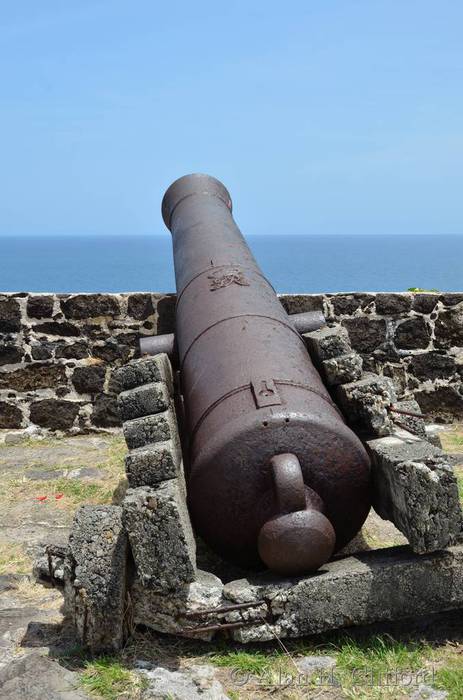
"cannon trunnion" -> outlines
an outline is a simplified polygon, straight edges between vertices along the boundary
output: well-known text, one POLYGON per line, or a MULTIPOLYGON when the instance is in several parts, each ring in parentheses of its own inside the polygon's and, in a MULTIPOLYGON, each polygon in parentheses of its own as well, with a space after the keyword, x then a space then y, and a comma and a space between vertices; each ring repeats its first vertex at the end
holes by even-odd
MULTIPOLYGON (((172 233, 177 293, 175 347, 183 399, 188 501, 192 522, 198 534, 222 556, 245 566, 264 564, 277 573, 298 574, 316 570, 356 535, 370 509, 370 461, 360 441, 346 425, 310 359, 300 332, 321 325, 320 314, 289 316, 280 303, 272 287, 262 273, 232 217, 230 193, 218 180, 205 175, 189 175, 174 182, 164 196, 162 207, 163 219, 172 233)), ((143 342, 141 352, 174 351, 174 339, 168 336, 143 342)))

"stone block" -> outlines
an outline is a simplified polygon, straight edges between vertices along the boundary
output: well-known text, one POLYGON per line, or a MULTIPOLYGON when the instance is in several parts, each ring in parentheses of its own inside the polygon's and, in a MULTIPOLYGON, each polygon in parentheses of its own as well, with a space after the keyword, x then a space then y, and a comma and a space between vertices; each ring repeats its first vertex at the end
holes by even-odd
MULTIPOLYGON (((422 439, 427 439, 424 417, 418 417, 406 415, 399 413, 392 412, 391 418, 396 424, 422 439)), ((407 413, 421 414, 421 410, 419 404, 413 400, 404 400, 402 401, 398 401, 394 404, 394 408, 407 413)))
POLYGON ((304 294, 300 295, 296 294, 285 294, 279 296, 279 300, 286 311, 289 315, 293 314, 319 310, 323 311, 324 296, 320 294, 304 294))
POLYGON ((50 321, 43 323, 34 325, 32 329, 35 334, 40 334, 57 336, 68 337, 78 337, 80 334, 80 329, 75 325, 66 321, 62 322, 50 321))
POLYGON ((416 316, 399 323, 395 330, 394 337, 395 345, 400 349, 423 349, 428 347, 431 339, 431 327, 424 317, 420 316, 416 316))
POLYGON ((74 342, 76 343, 64 344, 59 344, 55 352, 55 357, 58 359, 83 359, 89 357, 89 352, 87 344, 83 342, 74 342))
MULTIPOLYGON (((204 619, 197 621, 193 618, 188 619, 184 614, 193 612, 197 613, 203 610, 209 610, 220 606, 222 602, 223 583, 219 578, 208 572, 197 570, 195 580, 191 583, 180 585, 172 592, 164 593, 145 587, 140 579, 136 579, 131 590, 134 623, 148 626, 156 631, 168 634, 181 634, 185 628, 197 626, 205 624, 204 619)), ((211 635, 207 634, 205 639, 210 639, 211 635)), ((218 619, 213 613, 212 618, 218 619)))
POLYGON ((128 301, 128 314, 138 320, 144 320, 154 314, 154 309, 151 294, 143 293, 137 293, 129 296, 128 301))
POLYGON ((453 347, 463 347, 463 301, 455 306, 447 310, 440 311, 439 315, 435 322, 435 347, 447 349, 453 347))
POLYGON ((413 300, 412 309, 420 313, 426 314, 430 314, 435 308, 439 300, 439 295, 435 293, 417 293, 413 295, 413 300))
POLYGON ((455 358, 447 354, 432 351, 414 355, 411 359, 408 369, 413 375, 423 380, 443 378, 447 378, 456 373, 457 369, 455 358))
POLYGON ((94 425, 98 427, 110 428, 111 427, 118 427, 121 425, 121 421, 117 404, 117 400, 116 396, 111 394, 101 393, 96 398, 93 404, 93 410, 91 416, 91 420, 94 425))
POLYGON ((459 292, 451 292, 447 293, 443 293, 440 297, 440 299, 445 306, 454 306, 460 304, 463 300, 463 293, 459 292))
POLYGON ((458 385, 439 386, 427 387, 421 390, 414 392, 414 397, 424 414, 436 420, 449 423, 455 420, 463 420, 463 391, 458 385))
POLYGON ((386 342, 386 320, 372 316, 366 317, 359 317, 347 318, 342 321, 342 325, 347 329, 352 348, 358 352, 363 353, 371 353, 386 342))
POLYGON ((314 363, 318 365, 323 361, 351 353, 351 349, 347 332, 340 326, 335 327, 324 327, 318 330, 303 335, 309 353, 314 363))
POLYGON ((101 366, 84 366, 75 368, 72 377, 72 383, 77 392, 83 394, 93 394, 101 392, 104 386, 106 371, 105 367, 101 366))
POLYGON ((170 409, 161 413, 129 420, 123 423, 123 431, 126 442, 129 449, 134 449, 145 446, 151 443, 162 442, 176 437, 178 432, 175 415, 172 409, 170 409))
POLYGON ((118 300, 113 295, 103 294, 79 294, 60 300, 61 308, 66 318, 79 320, 104 316, 116 316, 120 314, 120 310, 118 300))
POLYGON ((373 374, 365 374, 363 379, 358 381, 339 386, 337 390, 338 403, 348 423, 367 435, 375 435, 380 436, 389 434, 393 429, 393 423, 387 407, 396 402, 397 398, 392 381, 388 378, 373 374))
POLYGON ((128 420, 149 415, 154 414, 167 410, 170 404, 170 398, 167 386, 164 382, 152 382, 120 393, 117 400, 119 412, 122 420, 128 420))
POLYGON ((19 304, 15 299, 8 297, 0 297, 0 333, 15 333, 21 331, 21 313, 19 304))
POLYGON ((456 546, 444 551, 420 556, 412 553, 408 547, 399 547, 360 553, 354 556, 335 560, 324 565, 316 574, 298 579, 279 579, 269 576, 254 576, 251 580, 243 579, 225 584, 223 594, 225 599, 231 603, 266 601, 269 609, 268 621, 233 631, 232 636, 239 642, 262 641, 322 633, 330 630, 425 615, 463 607, 463 546, 456 546))
POLYGON ((7 344, 0 344, 0 365, 15 364, 21 362, 24 355, 24 350, 20 347, 15 345, 7 344))
POLYGON ((362 374, 362 368, 363 362, 361 356, 354 352, 322 361, 322 365, 327 384, 331 386, 335 386, 358 380, 362 374))
POLYGON ((33 345, 31 349, 31 355, 34 360, 46 360, 51 358, 53 353, 53 344, 48 343, 33 345))
POLYGON ((407 538, 413 550, 417 553, 431 552, 442 549, 458 540, 462 530, 462 518, 457 483, 452 467, 448 464, 442 451, 424 440, 413 440, 405 434, 403 437, 393 436, 368 442, 367 447, 372 459, 373 503, 376 511, 383 519, 390 520, 407 538))
POLYGON ((30 407, 30 418, 31 422, 43 427, 53 430, 67 430, 72 426, 79 411, 79 404, 75 402, 55 399, 44 399, 44 400, 33 402, 30 407))
POLYGON ((66 375, 64 366, 42 363, 34 363, 28 366, 24 366, 9 372, 0 372, 0 389, 10 389, 22 392, 33 391, 37 389, 52 388, 61 383, 66 382, 66 375))
POLYGON ((4 429, 7 428, 13 429, 22 427, 23 420, 23 416, 22 412, 18 406, 14 404, 2 401, 0 401, 0 428, 4 429))
POLYGON ((332 305, 335 316, 345 315, 349 315, 354 313, 359 308, 361 304, 361 300, 355 295, 335 295, 329 298, 332 305))
POLYGON ((134 360, 113 372, 113 378, 119 385, 122 391, 133 389, 142 385, 155 382, 165 382, 171 394, 173 391, 173 381, 171 364, 166 354, 160 354, 155 356, 145 357, 134 360))
POLYGON ((181 471, 182 457, 179 442, 175 439, 147 445, 130 451, 125 460, 125 465, 128 482, 132 488, 142 486, 155 486, 161 482, 178 477, 181 471))
POLYGON ((186 502, 184 487, 178 478, 161 483, 157 488, 143 487, 128 490, 123 503, 123 520, 129 539, 138 574, 143 585, 156 590, 174 590, 183 584, 192 582, 195 578, 196 572, 195 543, 186 502))
POLYGON ((41 319, 42 318, 51 318, 53 314, 54 302, 53 296, 49 295, 39 295, 35 296, 29 296, 27 303, 27 315, 31 318, 41 319))
POLYGON ((378 293, 376 296, 376 312, 381 315, 396 315, 407 314, 411 307, 412 303, 412 295, 409 293, 378 293))
POLYGON ((124 636, 124 618, 126 602, 127 538, 122 525, 122 510, 119 506, 105 505, 103 506, 82 506, 76 513, 69 540, 69 555, 65 564, 65 609, 72 617, 82 642, 94 652, 119 649, 122 644, 124 636))

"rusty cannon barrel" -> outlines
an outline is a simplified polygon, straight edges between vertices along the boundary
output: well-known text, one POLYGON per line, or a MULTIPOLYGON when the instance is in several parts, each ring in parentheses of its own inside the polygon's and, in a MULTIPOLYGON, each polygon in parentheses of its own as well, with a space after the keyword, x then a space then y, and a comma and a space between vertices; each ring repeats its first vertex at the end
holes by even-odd
POLYGON ((311 361, 299 331, 321 323, 312 317, 293 318, 286 313, 269 281, 263 275, 232 216, 232 203, 227 189, 214 178, 199 174, 182 177, 170 186, 163 199, 162 212, 165 223, 172 233, 177 293, 175 342, 184 408, 188 466, 187 485, 189 507, 195 531, 220 555, 243 565, 264 564, 277 573, 294 575, 316 570, 358 533, 370 509, 369 459, 358 437, 348 428, 311 361))

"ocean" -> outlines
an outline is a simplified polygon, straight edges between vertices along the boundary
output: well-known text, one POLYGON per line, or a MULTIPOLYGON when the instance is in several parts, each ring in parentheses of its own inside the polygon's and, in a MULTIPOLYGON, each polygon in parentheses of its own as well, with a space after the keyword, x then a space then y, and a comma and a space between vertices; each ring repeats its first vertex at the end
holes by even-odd
MULTIPOLYGON (((411 287, 460 292, 463 288, 463 236, 439 235, 362 235, 286 236, 249 236, 247 240, 260 266, 278 292, 305 293, 348 291, 404 291, 411 287)), ((0 292, 120 292, 139 291, 172 292, 175 286, 170 235, 161 236, 102 236, 50 237, 44 236, 0 237, 0 292)))

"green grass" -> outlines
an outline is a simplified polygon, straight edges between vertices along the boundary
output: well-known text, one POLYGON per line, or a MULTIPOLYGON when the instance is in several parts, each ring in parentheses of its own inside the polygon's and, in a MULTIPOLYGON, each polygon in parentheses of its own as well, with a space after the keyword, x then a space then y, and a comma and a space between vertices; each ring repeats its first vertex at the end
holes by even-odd
POLYGON ((215 654, 210 657, 210 661, 217 666, 230 668, 245 673, 249 673, 256 676, 262 676, 271 670, 277 660, 281 660, 282 656, 275 652, 267 653, 259 651, 236 651, 232 651, 219 654, 215 654))
POLYGON ((86 691, 97 697, 107 700, 119 700, 122 698, 129 698, 133 700, 140 697, 143 689, 147 686, 146 679, 135 673, 125 666, 115 657, 101 657, 101 658, 87 662, 84 670, 80 675, 80 685, 86 691))
POLYGON ((438 293, 441 291, 435 288, 427 289, 419 287, 411 287, 407 288, 408 293, 409 292, 420 293, 438 293))
POLYGON ((333 644, 333 650, 336 655, 338 668, 351 674, 353 672, 373 674, 373 677, 379 677, 391 671, 398 670, 416 671, 421 669, 425 661, 431 657, 432 651, 430 646, 417 642, 406 642, 399 641, 387 635, 371 637, 363 642, 346 638, 337 644, 333 644))
POLYGON ((463 659, 454 659, 447 664, 447 666, 436 671, 435 678, 433 682, 433 686, 439 689, 445 690, 449 693, 448 700, 461 700, 463 697, 463 659))

